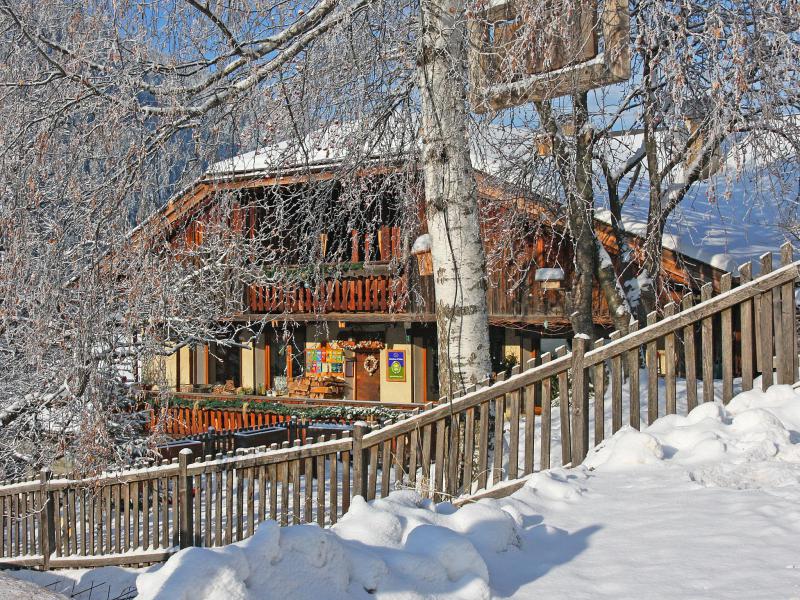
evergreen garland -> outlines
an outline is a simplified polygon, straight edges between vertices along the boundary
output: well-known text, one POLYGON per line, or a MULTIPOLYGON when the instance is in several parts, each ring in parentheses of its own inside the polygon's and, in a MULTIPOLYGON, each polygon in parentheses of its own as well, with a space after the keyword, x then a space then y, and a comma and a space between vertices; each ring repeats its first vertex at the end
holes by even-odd
MULTIPOLYGON (((404 411, 377 406, 373 407, 345 406, 329 406, 307 407, 270 402, 250 402, 238 399, 226 400, 197 400, 173 397, 163 404, 167 406, 192 409, 196 407, 201 409, 214 410, 222 410, 240 412, 246 403, 246 412, 251 413, 262 413, 286 416, 294 416, 311 420, 336 420, 336 419, 381 421, 408 417, 409 413, 404 411)), ((155 406, 160 405, 157 401, 155 406)))

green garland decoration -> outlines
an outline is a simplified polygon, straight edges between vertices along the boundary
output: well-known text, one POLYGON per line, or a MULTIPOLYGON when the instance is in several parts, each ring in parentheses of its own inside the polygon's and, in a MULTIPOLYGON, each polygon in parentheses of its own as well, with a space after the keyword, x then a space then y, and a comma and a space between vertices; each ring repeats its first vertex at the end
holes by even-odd
MULTIPOLYGON (((338 406, 306 407, 270 402, 257 402, 234 399, 222 401, 218 400, 200 400, 172 397, 165 404, 166 406, 192 409, 196 407, 203 409, 216 410, 223 410, 240 412, 245 404, 248 413, 257 413, 274 414, 284 416, 294 416, 311 420, 332 420, 341 419, 356 420, 361 419, 375 421, 403 418, 409 415, 407 411, 377 407, 338 406)), ((156 401, 155 406, 159 406, 160 402, 156 401)))

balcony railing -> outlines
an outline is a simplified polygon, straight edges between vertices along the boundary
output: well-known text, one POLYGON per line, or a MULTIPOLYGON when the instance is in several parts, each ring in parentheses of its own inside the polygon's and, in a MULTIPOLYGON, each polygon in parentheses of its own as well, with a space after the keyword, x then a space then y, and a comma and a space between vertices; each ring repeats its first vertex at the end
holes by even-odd
POLYGON ((405 313, 408 304, 407 279, 405 275, 361 275, 332 279, 311 287, 300 284, 277 284, 262 286, 250 286, 248 290, 248 303, 252 313, 347 313, 358 312, 381 313, 405 313))

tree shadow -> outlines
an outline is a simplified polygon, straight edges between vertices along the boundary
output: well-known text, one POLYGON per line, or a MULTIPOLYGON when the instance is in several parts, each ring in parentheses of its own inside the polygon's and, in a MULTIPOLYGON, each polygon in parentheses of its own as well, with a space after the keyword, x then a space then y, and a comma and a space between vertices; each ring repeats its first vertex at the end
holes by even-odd
POLYGON ((499 597, 512 596, 519 588, 540 578, 556 567, 570 562, 588 548, 590 537, 601 529, 601 525, 591 525, 571 533, 565 530, 544 524, 541 516, 535 515, 530 518, 539 523, 531 527, 526 525, 521 536, 521 544, 519 549, 515 549, 489 557, 485 557, 491 576, 490 582, 495 595, 499 597))

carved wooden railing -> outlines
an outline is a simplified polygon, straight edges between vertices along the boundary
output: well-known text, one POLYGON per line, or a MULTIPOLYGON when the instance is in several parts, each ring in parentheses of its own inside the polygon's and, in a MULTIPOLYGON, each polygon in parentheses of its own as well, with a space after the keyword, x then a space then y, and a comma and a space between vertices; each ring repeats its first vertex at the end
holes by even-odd
POLYGON ((331 279, 317 285, 313 288, 298 284, 290 285, 278 284, 263 286, 250 286, 247 291, 250 310, 255 313, 341 313, 354 312, 401 313, 405 311, 407 303, 407 281, 405 275, 369 275, 349 276, 345 273, 341 278, 331 279))
POLYGON ((660 320, 654 313, 641 331, 633 323, 629 335, 598 341, 590 349, 587 338, 575 336, 570 353, 564 347, 489 385, 489 381, 410 417, 372 429, 365 423, 356 423, 352 437, 289 447, 290 443, 233 454, 199 457, 184 449, 178 462, 84 479, 53 479, 46 470, 33 480, 0 485, 0 564, 40 566, 44 568, 146 563, 162 560, 181 546, 219 546, 252 535, 258 524, 269 518, 283 525, 313 521, 323 526, 334 523, 348 510, 352 495, 377 498, 399 488, 414 488, 437 499, 519 487, 523 476, 555 464, 570 466, 582 461, 589 449, 627 422, 636 428, 665 414, 689 411, 700 402, 729 401, 737 390, 750 390, 759 374, 763 390, 773 383, 795 383, 798 378, 797 326, 794 291, 800 274, 800 262, 793 263, 790 245, 782 249, 783 266, 773 272, 770 254, 761 257, 761 276, 752 280, 750 264, 740 267, 740 284, 733 289, 730 273, 722 278, 720 295, 713 297, 710 283, 702 288, 699 305, 691 295, 666 306, 660 320), (677 373, 684 372, 687 388, 686 403, 677 403, 677 373), (735 347, 741 355, 741 379, 734 380, 733 356, 735 347), (561 435, 560 453, 553 459, 556 427, 561 435), (609 390, 611 422, 606 423, 605 391, 609 390), (733 322, 740 323, 740 336, 734 336, 733 322), (646 398, 640 398, 640 384, 646 383, 646 398), (660 379, 664 385, 664 398, 659 398, 660 379), (722 378, 713 379, 717 367, 722 378))

